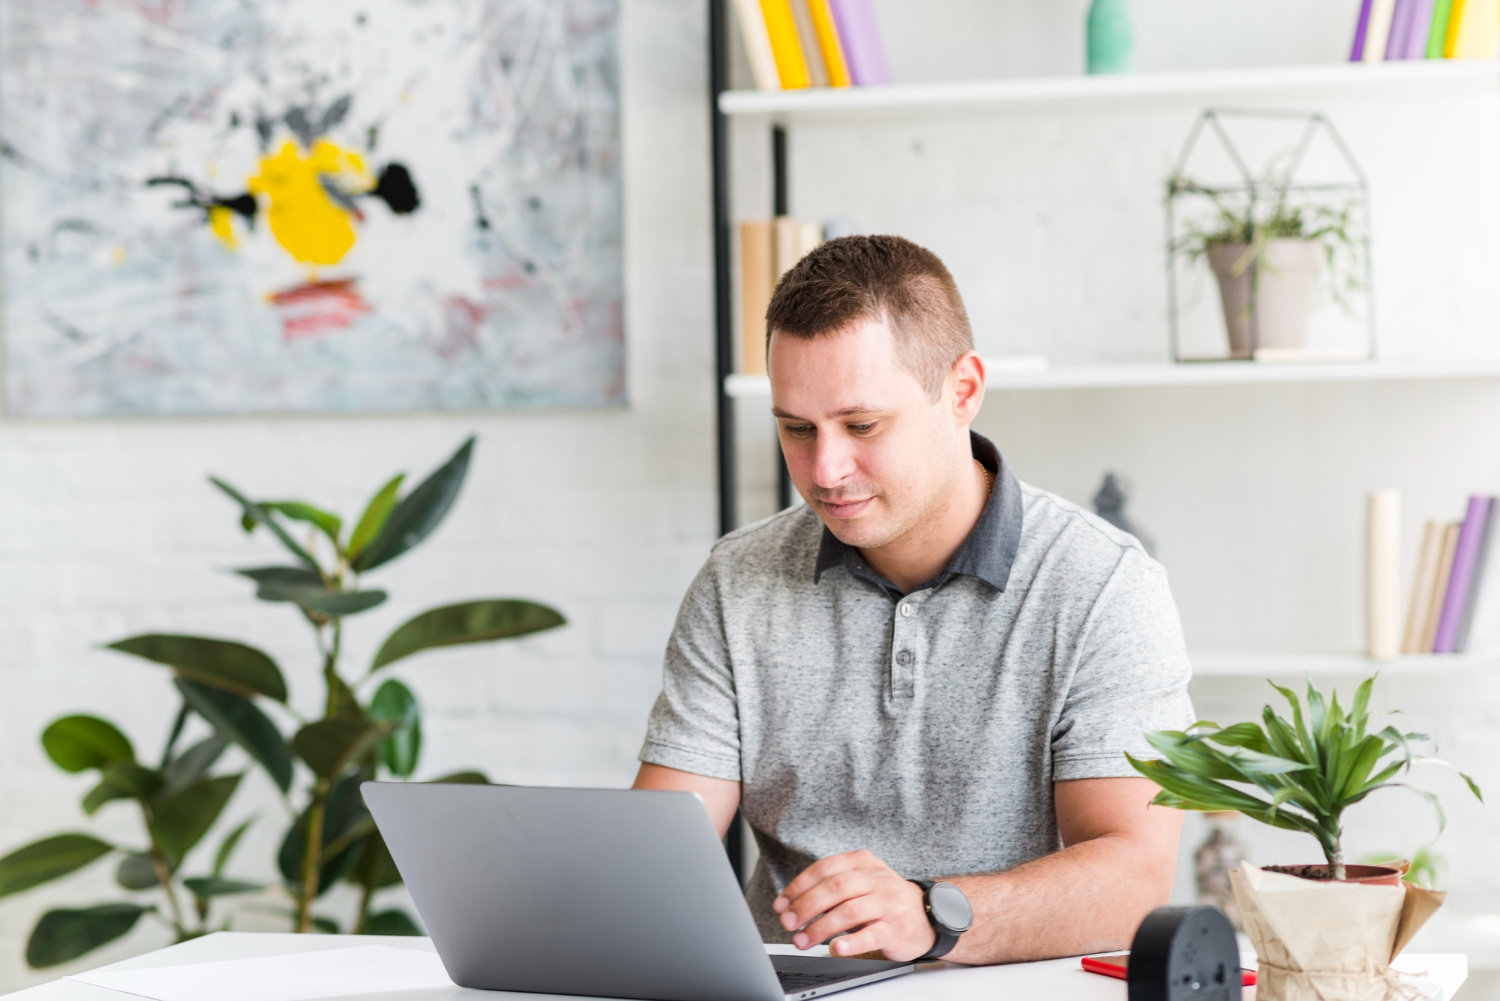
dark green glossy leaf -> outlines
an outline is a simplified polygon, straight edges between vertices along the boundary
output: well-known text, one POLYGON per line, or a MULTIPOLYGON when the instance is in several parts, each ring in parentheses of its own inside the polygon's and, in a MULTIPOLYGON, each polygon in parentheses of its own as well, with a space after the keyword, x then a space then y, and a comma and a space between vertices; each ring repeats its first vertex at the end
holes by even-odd
POLYGON ((0 898, 4 897, 59 878, 83 867, 114 850, 114 846, 90 835, 79 833, 66 833, 48 837, 25 846, 0 859, 0 898))
POLYGON ((452 773, 430 781, 437 784, 490 784, 486 775, 478 771, 467 770, 452 773))
POLYGON ((149 889, 159 885, 159 880, 150 855, 144 852, 132 852, 125 855, 117 866, 115 876, 117 883, 125 889, 135 891, 149 889))
POLYGON ((356 865, 352 868, 347 877, 348 881, 372 891, 400 883, 401 878, 383 838, 377 830, 367 836, 364 848, 356 865))
POLYGON ((278 729, 253 702, 241 696, 178 677, 175 682, 188 704, 222 734, 242 747, 260 764, 283 792, 290 788, 293 770, 291 751, 278 729))
POLYGON ((201 779, 159 802, 156 806, 154 815, 156 836, 163 852, 180 862, 211 828, 231 798, 240 780, 241 775, 228 775, 201 779))
POLYGON ((331 541, 337 550, 340 546, 340 536, 342 529, 342 521, 338 516, 301 501, 269 501, 260 503, 263 509, 276 512, 290 519, 313 525, 331 541))
POLYGON ((288 694, 285 681, 275 662, 261 651, 238 642, 194 636, 147 634, 108 644, 110 648, 171 667, 179 676, 243 696, 263 695, 284 703, 288 694))
POLYGON ((395 506, 401 484, 404 480, 405 474, 398 474, 383 486, 371 500, 365 509, 350 538, 347 555, 352 560, 358 557, 371 542, 378 537, 395 506))
POLYGON ((212 735, 198 742, 170 761, 161 771, 165 794, 169 795, 202 777, 217 761, 229 744, 229 739, 216 730, 212 735))
POLYGON ((340 925, 334 919, 321 915, 313 915, 312 922, 315 931, 322 933, 335 935, 340 934, 340 925))
POLYGON ((233 829, 222 841, 216 853, 212 874, 217 877, 221 875, 241 839, 258 817, 252 816, 233 829))
MULTIPOLYGON (((370 818, 359 793, 359 785, 365 779, 358 773, 351 773, 334 783, 327 798, 320 855, 324 857, 319 876, 318 896, 322 894, 347 875, 358 861, 365 842, 363 838, 350 839, 349 835, 370 825, 370 818), (327 851, 328 847, 340 843, 347 846, 334 852, 327 851)), ((288 886, 297 887, 301 884, 304 852, 307 841, 308 815, 305 809, 284 836, 277 858, 279 869, 288 886)))
POLYGON ((490 599, 462 603, 429 610, 406 622, 387 638, 373 661, 372 672, 420 651, 438 647, 491 641, 522 636, 562 626, 567 622, 560 613, 544 605, 524 600, 490 599))
POLYGON ((401 555, 425 539, 445 517, 457 496, 466 475, 475 440, 471 436, 447 462, 397 504, 376 538, 351 563, 352 569, 362 573, 380 566, 401 555))
POLYGON ((92 815, 99 807, 108 802, 123 799, 148 800, 156 795, 162 789, 163 783, 160 773, 128 761, 118 761, 106 767, 101 774, 101 781, 83 798, 82 807, 87 814, 92 815))
POLYGON ((324 778, 332 778, 339 775, 353 762, 365 753, 391 729, 389 725, 374 724, 369 721, 342 717, 336 717, 315 722, 304 727, 293 737, 292 746, 296 753, 318 775, 324 778))
POLYGON ((372 915, 368 918, 362 933, 366 935, 419 936, 425 934, 418 924, 404 911, 397 909, 389 909, 372 915))
POLYGON ((59 909, 46 912, 34 928, 27 945, 26 956, 28 965, 34 968, 46 968, 72 960, 127 934, 143 914, 153 909, 131 903, 115 903, 80 909, 59 909))
POLYGON ((248 578, 259 584, 275 584, 293 586, 324 587, 326 583, 321 573, 302 567, 271 566, 267 567, 235 569, 235 573, 248 578))
POLYGON ((262 505, 250 500, 238 490, 227 483, 215 477, 210 477, 210 482, 233 499, 242 507, 244 523, 250 531, 258 524, 264 524, 296 558, 310 569, 317 570, 319 566, 312 557, 262 505))
POLYGON ((379 590, 371 590, 348 592, 329 589, 323 586, 305 586, 274 583, 260 585, 256 596, 262 600, 274 602, 294 602, 308 612, 330 617, 340 617, 354 614, 374 608, 386 600, 386 592, 379 590))
POLYGON ((124 734, 107 721, 89 715, 73 715, 58 719, 48 726, 42 735, 41 742, 46 753, 53 762, 66 771, 75 773, 90 769, 100 769, 116 761, 135 761, 133 747, 124 734))
POLYGON ((260 892, 265 889, 264 885, 242 881, 222 878, 217 876, 184 878, 183 885, 196 897, 205 900, 221 896, 260 892))
POLYGON ((390 678, 380 686, 372 699, 369 711, 370 718, 378 722, 385 722, 397 727, 379 744, 379 759, 396 776, 407 778, 415 772, 420 754, 422 736, 420 707, 413 693, 399 681, 390 678))

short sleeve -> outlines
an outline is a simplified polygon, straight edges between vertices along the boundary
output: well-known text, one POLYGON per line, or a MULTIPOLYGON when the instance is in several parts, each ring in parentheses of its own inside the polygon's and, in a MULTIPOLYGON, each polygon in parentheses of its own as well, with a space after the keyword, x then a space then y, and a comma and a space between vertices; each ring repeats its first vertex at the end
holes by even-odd
POLYGON ((739 720, 733 675, 725 633, 719 589, 711 560, 700 572, 684 597, 664 658, 663 688, 650 714, 645 742, 639 756, 640 761, 716 778, 737 781, 741 778, 739 720))
POLYGON ((1187 688, 1191 673, 1178 612, 1171 595, 1165 569, 1138 550, 1127 549, 1090 611, 1068 693, 1052 736, 1053 780, 1137 776, 1125 757, 1126 751, 1139 757, 1153 753, 1143 737, 1148 730, 1185 729, 1195 719, 1187 688))

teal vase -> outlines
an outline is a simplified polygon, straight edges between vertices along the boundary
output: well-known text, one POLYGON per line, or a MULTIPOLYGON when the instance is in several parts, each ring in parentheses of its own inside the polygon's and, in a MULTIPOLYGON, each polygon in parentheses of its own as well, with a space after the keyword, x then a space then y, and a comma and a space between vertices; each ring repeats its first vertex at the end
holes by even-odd
POLYGON ((1089 74, 1129 73, 1133 68, 1134 46, 1133 29, 1127 0, 1093 0, 1087 18, 1087 70, 1089 74))

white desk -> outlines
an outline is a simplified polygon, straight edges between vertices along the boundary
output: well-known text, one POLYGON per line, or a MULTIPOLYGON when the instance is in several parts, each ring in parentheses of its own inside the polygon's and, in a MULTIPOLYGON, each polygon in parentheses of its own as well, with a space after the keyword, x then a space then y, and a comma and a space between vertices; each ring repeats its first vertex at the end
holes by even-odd
MULTIPOLYGON (((1006 966, 969 968, 939 963, 923 965, 916 973, 854 989, 837 996, 854 1001, 1075 1001, 1125 1001, 1126 983, 1082 971, 1076 958, 1006 966)), ((218 933, 105 967, 111 970, 130 970, 266 956, 315 952, 375 944, 432 952, 434 947, 427 938, 233 933, 218 933)), ((1395 966, 1409 972, 1425 972, 1443 987, 1442 999, 1450 999, 1467 976, 1467 961, 1463 955, 1402 955, 1395 966)), ((15 1001, 127 1001, 132 995, 70 980, 59 980, 8 995, 15 1001)), ((452 988, 347 996, 347 1001, 477 1001, 502 997, 501 993, 452 988)), ((558 995, 507 995, 555 1001, 558 995)), ((1246 991, 1246 1001, 1254 1001, 1254 990, 1246 991)), ((767 947, 776 951, 791 951, 789 947, 767 947)))

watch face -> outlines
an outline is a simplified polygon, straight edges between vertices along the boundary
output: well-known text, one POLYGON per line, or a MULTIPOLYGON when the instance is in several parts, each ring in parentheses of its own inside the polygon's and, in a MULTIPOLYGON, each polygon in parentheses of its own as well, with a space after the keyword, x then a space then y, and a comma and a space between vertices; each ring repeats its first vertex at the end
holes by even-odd
POLYGON ((928 892, 928 899, 931 912, 936 921, 953 932, 964 932, 970 927, 973 917, 972 907, 963 892, 953 884, 945 882, 936 882, 928 892))

